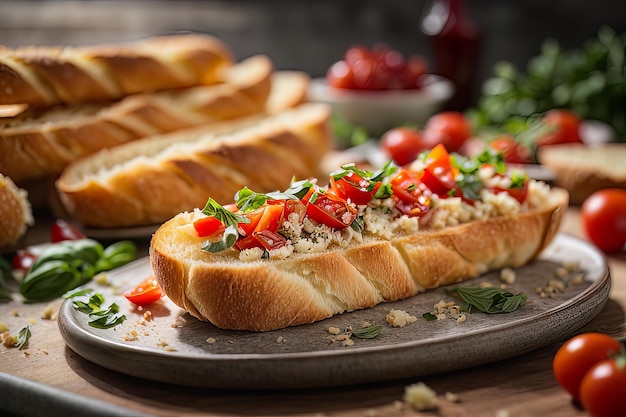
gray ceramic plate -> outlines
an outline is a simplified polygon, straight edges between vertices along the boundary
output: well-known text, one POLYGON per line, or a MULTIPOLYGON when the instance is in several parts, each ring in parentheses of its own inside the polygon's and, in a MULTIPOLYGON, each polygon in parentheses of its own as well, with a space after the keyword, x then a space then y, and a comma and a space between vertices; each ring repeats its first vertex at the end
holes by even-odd
MULTIPOLYGON (((427 321, 421 317, 441 299, 454 300, 442 287, 402 301, 382 304, 374 308, 335 316, 321 322, 264 333, 222 330, 193 318, 165 298, 149 307, 154 319, 146 322, 143 314, 110 288, 96 287, 106 298, 106 304, 115 301, 128 319, 122 324, 108 331, 89 327, 86 315, 75 310, 69 300, 63 304, 59 317, 60 330, 68 346, 87 360, 119 372, 156 381, 201 387, 249 389, 323 387, 407 378, 466 368, 515 356, 567 338, 595 317, 607 303, 610 286, 609 271, 602 255, 586 242, 561 233, 538 261, 517 270, 517 280, 510 288, 514 292, 522 291, 528 295, 528 303, 513 313, 490 315, 479 313, 470 314, 462 324, 451 319, 427 321), (570 261, 578 261, 586 279, 549 298, 541 298, 535 291, 537 287, 544 287, 554 274, 556 268, 570 261), (365 321, 384 324, 380 335, 373 339, 356 339, 353 347, 330 342, 329 327, 359 327, 365 321), (393 328, 386 323, 385 318, 390 309, 402 309, 417 317, 418 321, 401 328, 393 328)), ((119 288, 130 287, 151 273, 149 259, 145 258, 110 273, 110 279, 119 288)), ((494 272, 461 284, 465 286, 474 286, 486 281, 499 285, 499 275, 494 272)))

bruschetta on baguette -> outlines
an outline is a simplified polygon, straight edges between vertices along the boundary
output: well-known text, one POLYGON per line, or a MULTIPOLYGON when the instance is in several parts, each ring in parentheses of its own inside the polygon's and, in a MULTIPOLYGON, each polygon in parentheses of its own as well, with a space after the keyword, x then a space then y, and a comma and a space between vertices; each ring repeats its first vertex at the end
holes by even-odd
POLYGON ((210 198, 204 208, 179 214, 159 227, 151 239, 150 256, 155 277, 171 300, 197 318, 226 329, 265 331, 314 322, 345 312, 372 307, 380 303, 408 298, 426 290, 468 279, 494 269, 522 266, 536 257, 553 240, 569 200, 565 190, 549 188, 545 183, 529 179, 524 173, 510 170, 504 163, 501 155, 490 150, 472 159, 449 153, 439 144, 406 168, 389 163, 376 172, 361 169, 353 164, 344 165, 324 183, 314 179, 294 180, 286 191, 261 194, 245 187, 236 194, 233 204, 221 205, 210 198))

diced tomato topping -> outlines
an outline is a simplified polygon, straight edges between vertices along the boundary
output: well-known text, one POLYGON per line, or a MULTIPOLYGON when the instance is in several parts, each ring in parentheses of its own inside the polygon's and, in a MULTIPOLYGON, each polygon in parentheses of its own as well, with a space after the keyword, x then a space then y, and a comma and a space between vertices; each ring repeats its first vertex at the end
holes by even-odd
POLYGON ((417 216, 421 217, 427 213, 430 207, 430 198, 432 191, 422 182, 419 174, 406 170, 402 170, 391 180, 391 185, 396 202, 396 208, 406 215, 411 216, 417 216))
POLYGON ((333 194, 321 192, 313 186, 303 198, 302 201, 306 204, 307 208, 306 215, 319 224, 323 224, 334 229, 341 230, 349 226, 355 220, 357 212, 355 208, 349 204, 343 199, 333 194))
POLYGON ((221 233, 225 230, 225 225, 219 220, 216 217, 211 216, 207 217, 204 217, 194 221, 193 225, 199 237, 209 237, 214 236, 221 233))
POLYGON ((452 190, 454 196, 462 196, 462 193, 457 184, 455 179, 459 172, 456 168, 452 166, 449 155, 446 149, 443 145, 438 145, 433 148, 426 158, 426 165, 421 179, 428 188, 434 193, 442 197, 450 196, 452 190))
POLYGON ((286 245, 286 238, 279 234, 268 230, 261 230, 263 231, 254 232, 253 237, 267 250, 273 250, 278 249, 286 245))
POLYGON ((493 192, 497 194, 504 192, 508 194, 515 199, 521 204, 526 200, 528 193, 528 181, 526 181, 522 187, 510 188, 506 189, 502 188, 493 188, 493 192))
POLYGON ((331 177, 330 181, 333 192, 342 199, 347 200, 357 205, 364 205, 369 203, 380 186, 380 182, 371 187, 370 181, 364 179, 354 172, 350 172, 342 178, 337 180, 331 177))
POLYGON ((250 213, 252 218, 250 224, 239 223, 240 232, 245 231, 242 238, 238 239, 236 246, 240 251, 256 247, 262 247, 270 250, 268 241, 273 239, 274 243, 279 241, 277 232, 283 218, 284 200, 274 200, 272 204, 268 204, 255 211, 250 213))

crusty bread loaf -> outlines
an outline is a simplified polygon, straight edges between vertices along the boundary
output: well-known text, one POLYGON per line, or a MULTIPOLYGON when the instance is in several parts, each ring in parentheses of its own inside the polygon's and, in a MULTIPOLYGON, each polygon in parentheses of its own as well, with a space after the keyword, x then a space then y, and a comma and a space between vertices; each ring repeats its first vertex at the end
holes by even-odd
POLYGON ((17 187, 11 179, 0 174, 0 247, 6 247, 14 244, 23 236, 27 229, 34 221, 31 208, 26 191, 17 187))
POLYGON ((569 191, 571 204, 582 204, 586 198, 594 192, 606 188, 621 188, 626 189, 626 143, 607 143, 602 145, 590 146, 574 144, 555 145, 538 149, 538 160, 555 174, 555 184, 569 191))
POLYGON ((13 104, 24 103, 35 106, 48 106, 61 103, 74 104, 88 102, 114 100, 136 93, 217 83, 221 71, 233 63, 232 52, 222 41, 210 35, 187 34, 147 38, 132 43, 77 47, 52 47, 32 46, 15 49, 0 48, 0 104, 13 104))
POLYGON ((330 111, 325 105, 305 104, 264 117, 259 115, 158 137, 151 137, 99 152, 69 165, 56 182, 61 201, 71 217, 86 226, 108 228, 162 223, 182 211, 192 209, 205 202, 210 195, 218 201, 230 201, 237 190, 248 184, 263 193, 286 187, 293 175, 302 178, 317 175, 320 160, 330 147, 332 140, 329 123, 330 111))
POLYGON ((229 120, 263 111, 270 93, 273 68, 271 60, 262 54, 249 58, 233 66, 223 73, 220 84, 132 95, 112 104, 85 104, 68 107, 57 107, 41 111, 32 109, 12 118, 0 119, 0 172, 11 177, 18 184, 31 180, 58 175, 69 162, 102 149, 111 147, 144 137, 211 123, 222 120, 229 120))
POLYGON ((280 260, 241 261, 236 250, 214 253, 200 250, 206 239, 193 237, 178 227, 191 223, 194 213, 181 213, 161 226, 152 237, 150 249, 151 265, 160 285, 171 300, 197 318, 227 329, 265 331, 322 320, 336 314, 371 307, 383 302, 407 298, 425 290, 461 281, 491 270, 506 267, 519 267, 536 257, 555 235, 567 204, 567 193, 560 189, 552 189, 548 206, 537 210, 476 221, 435 231, 424 230, 416 234, 398 235, 392 241, 369 238, 363 242, 314 254, 295 254, 280 260))

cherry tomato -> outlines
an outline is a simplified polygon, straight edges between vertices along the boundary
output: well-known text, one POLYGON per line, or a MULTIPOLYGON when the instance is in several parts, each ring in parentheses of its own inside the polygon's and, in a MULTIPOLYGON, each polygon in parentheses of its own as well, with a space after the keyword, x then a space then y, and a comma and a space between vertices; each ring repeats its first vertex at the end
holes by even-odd
POLYGON ((579 399, 581 392, 581 383, 586 374, 595 364, 608 358, 610 354, 615 354, 620 351, 621 345, 618 341, 605 334, 597 333, 584 333, 571 338, 560 347, 555 356, 553 362, 553 371, 556 379, 561 386, 575 399, 579 399))
POLYGON ((193 225, 195 230, 199 237, 210 237, 222 232, 225 230, 225 225, 218 219, 212 216, 204 217, 194 221, 193 225))
POLYGON ((622 189, 605 189, 596 192, 589 196, 583 203, 581 207, 581 216, 583 224, 583 228, 589 238, 598 248, 607 253, 615 253, 623 250, 626 243, 626 190, 622 189))
POLYGON ((286 238, 279 234, 268 230, 264 230, 253 233, 253 237, 267 250, 271 250, 278 249, 286 245, 286 238))
POLYGON ((504 135, 500 136, 489 143, 489 146, 493 149, 503 154, 505 162, 516 164, 527 164, 532 163, 532 160, 530 150, 526 147, 516 142, 515 138, 512 135, 504 135))
POLYGON ((449 196, 454 189, 453 195, 462 197, 462 192, 458 186, 455 179, 459 172, 457 168, 453 168, 451 163, 449 154, 444 145, 440 144, 434 147, 427 156, 425 160, 426 163, 421 180, 432 192, 442 197, 449 196))
POLYGON ((25 275, 28 271, 35 261, 39 255, 25 249, 18 249, 12 259, 11 266, 12 264, 12 269, 23 272, 25 275))
POLYGON ((415 160, 419 153, 428 148, 424 144, 422 133, 418 130, 407 127, 397 127, 386 132, 381 138, 381 147, 393 160, 397 164, 401 166, 406 165, 415 160))
POLYGON ((348 48, 343 59, 330 66, 326 74, 327 85, 337 88, 364 90, 413 89, 422 88, 422 77, 427 71, 427 62, 422 56, 415 55, 405 59, 403 54, 384 45, 376 45, 371 49, 358 45, 348 48))
POLYGON ((587 410, 592 417, 622 417, 625 413, 624 407, 626 395, 626 357, 623 353, 613 358, 605 359, 595 364, 585 375, 580 386, 580 402, 584 409, 587 410))
POLYGON ((124 295, 129 301, 139 306, 145 306, 153 303, 161 298, 163 294, 161 289, 155 277, 154 276, 150 276, 133 288, 125 292, 124 295))
POLYGON ((282 201, 266 205, 252 215, 251 224, 239 223, 239 229, 245 232, 245 235, 237 241, 235 245, 240 251, 256 247, 268 247, 263 243, 264 235, 258 233, 269 232, 275 235, 283 218, 284 205, 282 201), (253 229, 251 226, 255 224, 253 229))
POLYGON ((354 76, 353 72, 351 68, 346 61, 341 60, 333 64, 328 70, 326 76, 326 81, 328 85, 334 88, 352 89, 356 88, 354 81, 354 76))
POLYGON ((579 133, 581 121, 579 117, 570 110, 560 109, 555 109, 547 112, 543 117, 541 121, 543 125, 552 129, 538 138, 536 144, 539 147, 556 144, 569 143, 583 143, 579 133))
POLYGON ((50 241, 54 243, 67 240, 73 240, 84 239, 86 236, 75 227, 68 222, 62 219, 56 219, 51 228, 50 241))
POLYGON ((337 180, 331 177, 331 188, 336 195, 345 200, 349 200, 356 205, 363 205, 367 204, 372 200, 373 196, 380 186, 380 182, 375 184, 372 186, 369 181, 364 179, 354 172, 349 172, 346 176, 337 180))
POLYGON ((433 148, 438 144, 443 144, 449 152, 457 152, 471 135, 471 125, 469 121, 461 112, 455 111, 444 111, 431 116, 427 121, 423 133, 423 138, 427 148, 433 148))
POLYGON ((302 200, 307 206, 306 215, 316 222, 338 230, 342 230, 349 226, 356 219, 356 209, 350 205, 344 200, 339 197, 329 193, 323 193, 317 192, 313 186, 302 200))

